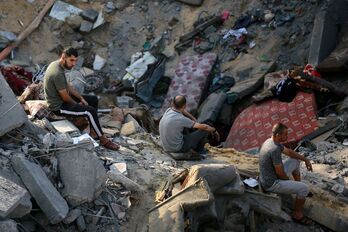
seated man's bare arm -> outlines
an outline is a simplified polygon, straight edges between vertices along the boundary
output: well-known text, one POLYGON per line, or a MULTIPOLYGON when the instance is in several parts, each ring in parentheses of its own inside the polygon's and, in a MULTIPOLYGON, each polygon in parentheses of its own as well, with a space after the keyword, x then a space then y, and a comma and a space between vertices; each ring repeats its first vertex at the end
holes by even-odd
POLYGON ((183 113, 183 115, 187 117, 196 122, 197 120, 193 115, 188 112, 188 111, 185 110, 181 113, 183 113))
POLYGON ((215 128, 210 126, 206 124, 197 123, 197 122, 195 123, 194 124, 193 128, 206 131, 211 132, 215 132, 216 130, 215 128))
POLYGON ((70 103, 74 104, 76 103, 71 97, 67 91, 66 89, 62 89, 64 90, 59 90, 59 94, 62 99, 65 103, 70 103))
POLYGON ((309 160, 310 159, 308 159, 302 155, 301 155, 293 150, 288 148, 284 147, 283 153, 288 156, 292 158, 300 160, 305 162, 306 166, 309 171, 312 171, 312 166, 309 160))
POLYGON ((282 180, 289 180, 289 178, 286 174, 285 172, 282 164, 276 164, 278 165, 274 165, 275 171, 278 178, 282 180))

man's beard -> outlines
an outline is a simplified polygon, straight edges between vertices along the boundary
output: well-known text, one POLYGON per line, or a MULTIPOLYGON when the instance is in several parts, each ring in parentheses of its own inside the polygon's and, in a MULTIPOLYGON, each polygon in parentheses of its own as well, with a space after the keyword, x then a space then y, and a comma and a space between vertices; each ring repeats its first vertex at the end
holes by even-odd
POLYGON ((70 70, 74 67, 73 66, 69 67, 67 64, 67 62, 65 59, 64 64, 64 68, 68 70, 70 70))

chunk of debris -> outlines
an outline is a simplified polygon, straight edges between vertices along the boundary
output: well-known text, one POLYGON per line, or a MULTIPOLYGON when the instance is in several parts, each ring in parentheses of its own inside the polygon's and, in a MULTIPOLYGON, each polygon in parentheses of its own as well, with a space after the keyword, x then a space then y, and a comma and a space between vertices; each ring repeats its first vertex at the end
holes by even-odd
POLYGON ((67 151, 61 152, 58 155, 58 161, 60 169, 60 176, 64 186, 62 194, 66 199, 72 206, 76 206, 86 202, 91 202, 101 193, 101 189, 106 180, 106 171, 103 165, 101 160, 93 153, 91 145, 87 145, 87 147, 81 148, 82 147, 73 148, 67 151))
POLYGON ((76 14, 77 15, 81 13, 82 11, 82 10, 74 6, 69 4, 62 1, 56 1, 53 6, 50 12, 49 16, 62 21, 65 21, 66 18, 72 14, 76 14))
POLYGON ((67 216, 63 221, 63 223, 68 224, 72 223, 73 222, 79 217, 81 216, 81 210, 79 209, 74 209, 70 210, 67 216))
POLYGON ((0 187, 1 185, 0 192, 0 216, 3 217, 7 217, 20 203, 23 199, 29 196, 29 194, 26 189, 23 188, 10 180, 7 179, 1 176, 0 177, 0 187))
POLYGON ((81 23, 79 30, 82 32, 86 33, 90 32, 93 28, 93 23, 89 22, 90 21, 83 20, 81 23))
POLYGON ((73 29, 75 30, 79 29, 83 20, 81 16, 77 15, 72 15, 68 16, 65 20, 68 25, 73 29))
POLYGON ((11 32, 7 31, 4 31, 0 30, 0 48, 2 48, 6 47, 9 43, 14 42, 17 38, 15 34, 11 32))
POLYGON ((38 165, 29 161, 21 154, 17 154, 11 158, 12 165, 17 173, 19 174, 23 182, 42 210, 46 215, 50 223, 54 224, 58 223, 64 219, 68 213, 69 208, 66 202, 55 188, 47 177, 42 168, 38 165))
POLYGON ((98 11, 97 11, 93 9, 88 9, 86 10, 85 10, 82 12, 80 14, 82 18, 93 23, 95 22, 98 16, 98 11))
POLYGON ((17 224, 14 220, 6 219, 7 220, 0 221, 0 231, 7 232, 18 232, 17 224))
POLYGON ((106 60, 97 54, 96 53, 95 58, 93 64, 93 70, 101 70, 104 66, 106 64, 106 60))
POLYGON ((137 133, 141 133, 146 131, 139 125, 139 124, 137 120, 133 118, 130 114, 128 114, 125 119, 125 123, 122 125, 121 132, 122 135, 127 136, 137 133))
POLYGON ((10 87, 3 76, 0 71, 0 122, 1 120, 0 127, 0 136, 2 136, 8 132, 20 126, 28 120, 27 116, 23 109, 19 103, 10 87))
POLYGON ((199 6, 202 5, 203 1, 204 0, 177 0, 177 1, 191 5, 195 6, 199 6))

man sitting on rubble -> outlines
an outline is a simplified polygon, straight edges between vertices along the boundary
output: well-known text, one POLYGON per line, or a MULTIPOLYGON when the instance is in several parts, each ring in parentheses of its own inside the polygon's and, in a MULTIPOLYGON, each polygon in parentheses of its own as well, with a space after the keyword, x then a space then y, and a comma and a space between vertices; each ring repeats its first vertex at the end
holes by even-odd
POLYGON ((165 151, 176 153, 186 153, 192 149, 197 152, 201 152, 204 148, 204 144, 207 137, 209 133, 214 133, 215 137, 219 137, 219 135, 214 127, 196 122, 196 118, 189 113, 185 110, 186 106, 186 97, 179 95, 174 97, 172 103, 172 107, 167 109, 160 121, 159 126, 160 139, 163 147, 165 151), (187 129, 198 129, 190 133, 183 133, 187 129))
POLYGON ((72 69, 76 65, 78 54, 77 50, 71 47, 69 47, 62 52, 60 59, 51 63, 47 69, 44 78, 44 91, 49 110, 57 115, 77 117, 82 116, 87 118, 91 127, 94 131, 99 139, 101 144, 108 149, 118 150, 119 146, 108 139, 104 135, 99 122, 97 114, 98 100, 97 96, 80 95, 66 79, 64 71, 72 69))
POLYGON ((305 183, 301 182, 300 169, 300 162, 304 161, 307 169, 312 172, 312 166, 309 160, 305 157, 299 154, 293 150, 286 147, 281 144, 287 141, 288 135, 288 129, 284 124, 278 123, 272 128, 272 137, 266 140, 263 144, 260 150, 259 157, 260 181, 262 186, 266 191, 270 192, 286 194, 296 194, 295 207, 292 216, 293 220, 302 224, 308 225, 312 224, 312 221, 304 216, 303 211, 303 207, 305 202, 305 198, 309 195, 308 187, 305 183), (290 157, 283 162, 281 155, 282 153, 290 157), (291 174, 293 175, 294 181, 289 179, 291 174))

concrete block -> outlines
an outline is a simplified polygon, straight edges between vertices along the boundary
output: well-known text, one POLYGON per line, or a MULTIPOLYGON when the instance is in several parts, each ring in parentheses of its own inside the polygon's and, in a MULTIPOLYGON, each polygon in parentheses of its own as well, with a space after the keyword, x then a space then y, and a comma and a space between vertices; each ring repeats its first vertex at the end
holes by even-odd
POLYGON ((81 22, 80 29, 78 29, 82 32, 86 32, 86 33, 90 32, 93 28, 93 23, 92 23, 88 21, 84 20, 81 22))
POLYGON ((21 199, 18 204, 7 216, 9 218, 20 218, 26 215, 30 212, 32 208, 31 197, 29 193, 25 188, 25 187, 20 178, 16 173, 7 169, 1 169, 0 172, 0 176, 8 180, 13 182, 19 186, 26 190, 27 194, 22 198, 21 199))
POLYGON ((11 220, 3 220, 5 221, 0 221, 0 231, 5 232, 18 232, 17 223, 15 221, 11 220))
POLYGON ((65 198, 72 206, 76 206, 86 202, 92 202, 100 193, 102 187, 106 180, 106 171, 101 160, 97 156, 93 151, 92 153, 93 145, 87 145, 87 147, 81 148, 77 148, 67 151, 62 152, 58 154, 58 162, 60 169, 60 176, 64 186, 62 194, 65 198))
POLYGON ((69 224, 73 222, 80 216, 81 216, 81 210, 79 209, 74 209, 70 211, 69 212, 67 216, 63 221, 65 224, 69 224))
POLYGON ((97 18, 99 13, 97 13, 99 12, 93 9, 88 9, 86 10, 85 10, 80 14, 82 18, 86 20, 91 22, 95 22, 95 21, 97 18))
POLYGON ((59 20, 63 21, 68 17, 73 14, 78 14, 82 12, 82 10, 74 6, 69 4, 62 1, 56 1, 52 7, 49 16, 59 20))
POLYGON ((129 114, 128 114, 125 119, 125 123, 122 125, 121 132, 122 135, 127 136, 131 135, 135 133, 142 133, 146 131, 140 126, 140 125, 136 119, 129 114))
POLYGON ((18 174, 29 191, 50 222, 50 223, 55 224, 59 222, 65 218, 68 213, 69 208, 66 202, 55 188, 46 175, 40 166, 27 160, 23 155, 18 154, 12 157, 11 161, 13 167, 18 174))
POLYGON ((20 126, 28 120, 27 116, 23 109, 16 98, 15 95, 6 81, 2 74, 0 72, 0 129, 0 136, 2 136, 9 131, 10 131, 20 126))
POLYGON ((76 221, 76 222, 78 229, 79 232, 85 231, 87 227, 86 228, 86 224, 83 216, 82 215, 78 217, 76 221))
POLYGON ((7 217, 19 204, 22 199, 29 196, 29 194, 26 189, 25 189, 13 182, 1 176, 0 177, 0 216, 3 217, 7 217))

